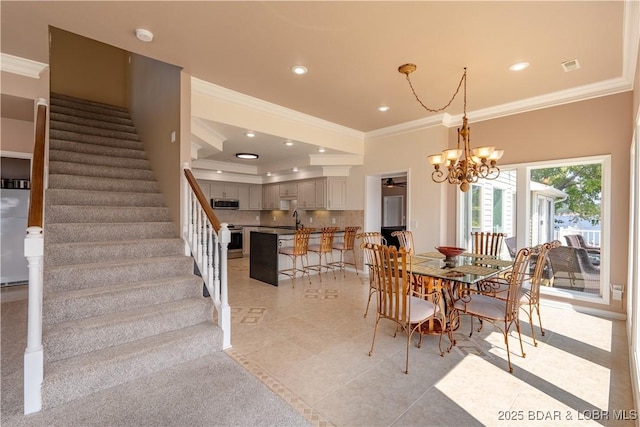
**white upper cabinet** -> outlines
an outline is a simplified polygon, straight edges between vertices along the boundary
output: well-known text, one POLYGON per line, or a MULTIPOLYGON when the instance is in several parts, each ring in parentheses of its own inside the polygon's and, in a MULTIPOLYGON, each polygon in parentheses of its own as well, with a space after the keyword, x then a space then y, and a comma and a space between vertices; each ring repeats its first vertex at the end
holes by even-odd
POLYGON ((327 204, 326 208, 329 210, 345 210, 346 206, 346 178, 342 177, 328 177, 327 180, 327 204))
POLYGON ((211 193, 210 197, 214 198, 239 199, 239 183, 222 182, 216 181, 211 181, 211 193))

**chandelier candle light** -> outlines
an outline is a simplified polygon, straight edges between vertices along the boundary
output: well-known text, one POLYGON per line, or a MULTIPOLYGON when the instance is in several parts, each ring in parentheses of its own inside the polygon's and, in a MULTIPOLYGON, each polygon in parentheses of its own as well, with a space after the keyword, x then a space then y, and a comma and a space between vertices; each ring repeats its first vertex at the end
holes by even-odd
POLYGON ((440 112, 448 108, 462 87, 464 100, 463 105, 462 127, 457 129, 458 135, 457 148, 445 150, 441 153, 428 156, 428 161, 433 165, 432 180, 438 183, 447 182, 455 185, 459 185, 462 192, 469 191, 469 184, 477 182, 479 178, 488 179, 496 179, 499 175, 500 171, 496 163, 502 156, 504 151, 491 146, 486 146, 473 149, 470 148, 470 130, 466 113, 466 76, 467 70, 465 66, 463 75, 454 94, 450 100, 444 107, 437 109, 432 109, 428 107, 421 101, 416 93, 408 76, 418 68, 415 64, 405 64, 398 67, 398 71, 405 75, 413 94, 422 107, 429 112, 440 112), (447 175, 441 169, 441 164, 447 168, 447 175))

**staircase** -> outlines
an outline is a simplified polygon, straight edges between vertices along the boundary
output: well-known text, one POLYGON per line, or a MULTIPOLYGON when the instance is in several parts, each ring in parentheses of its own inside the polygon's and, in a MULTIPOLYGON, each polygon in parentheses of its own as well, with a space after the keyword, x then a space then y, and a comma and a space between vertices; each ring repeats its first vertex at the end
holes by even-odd
POLYGON ((50 102, 49 185, 45 198, 45 249, 43 317, 44 379, 42 390, 43 408, 49 408, 222 349, 222 332, 213 322, 213 303, 202 296, 202 279, 193 274, 193 259, 184 255, 184 243, 177 235, 176 227, 172 222, 128 112, 123 108, 52 94, 50 102))

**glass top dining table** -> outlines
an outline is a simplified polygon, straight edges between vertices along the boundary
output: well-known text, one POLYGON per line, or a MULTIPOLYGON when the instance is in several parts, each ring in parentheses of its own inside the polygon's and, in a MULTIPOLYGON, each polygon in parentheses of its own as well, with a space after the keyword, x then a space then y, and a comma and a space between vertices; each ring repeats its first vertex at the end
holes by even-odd
POLYGON ((428 276, 449 281, 467 284, 471 285, 483 280, 496 276, 512 267, 513 261, 499 258, 489 255, 483 255, 470 253, 466 252, 451 259, 445 259, 445 256, 436 251, 412 255, 410 260, 411 272, 415 275, 428 276))

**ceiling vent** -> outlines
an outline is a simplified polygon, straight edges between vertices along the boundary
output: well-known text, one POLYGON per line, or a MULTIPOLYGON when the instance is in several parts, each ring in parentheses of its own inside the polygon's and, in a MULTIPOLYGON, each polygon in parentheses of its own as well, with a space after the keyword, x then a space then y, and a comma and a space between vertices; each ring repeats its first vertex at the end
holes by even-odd
POLYGON ((573 71, 579 69, 580 65, 577 59, 573 59, 575 60, 571 60, 563 62, 561 64, 565 72, 573 71))

